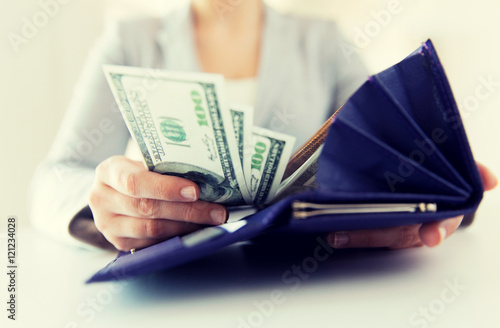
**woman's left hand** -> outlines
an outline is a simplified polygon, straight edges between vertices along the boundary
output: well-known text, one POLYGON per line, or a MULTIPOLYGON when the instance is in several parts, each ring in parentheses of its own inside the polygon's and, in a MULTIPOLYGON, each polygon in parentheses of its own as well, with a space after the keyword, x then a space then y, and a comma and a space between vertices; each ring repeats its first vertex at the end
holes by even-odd
MULTIPOLYGON (((328 235, 327 239, 330 245, 335 248, 368 248, 385 247, 393 249, 399 249, 426 245, 432 247, 439 245, 443 240, 452 235, 462 222, 463 216, 460 216, 436 222, 397 227, 378 229, 355 230, 351 231, 333 232, 328 235)), ((482 164, 477 163, 478 168, 483 181, 485 191, 495 188, 497 184, 497 179, 493 173, 482 164)))

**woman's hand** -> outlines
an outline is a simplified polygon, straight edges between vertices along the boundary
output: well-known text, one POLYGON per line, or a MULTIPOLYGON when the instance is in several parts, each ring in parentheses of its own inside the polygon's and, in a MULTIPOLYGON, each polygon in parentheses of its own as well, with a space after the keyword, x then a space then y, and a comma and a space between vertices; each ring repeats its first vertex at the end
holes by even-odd
POLYGON ((171 237, 191 232, 199 229, 206 225, 216 225, 224 223, 227 219, 227 211, 224 206, 198 200, 200 192, 199 187, 192 181, 178 177, 163 175, 148 171, 141 162, 134 161, 122 156, 114 156, 102 162, 96 169, 96 175, 95 182, 89 197, 89 204, 93 214, 96 227, 105 237, 112 244, 118 249, 124 251, 148 246, 171 237))
MULTIPOLYGON (((340 232, 333 232, 328 235, 327 239, 330 245, 335 248, 362 248, 385 247, 395 249, 412 247, 425 245, 431 247, 438 246, 441 242, 454 233, 462 221, 463 216, 442 220, 441 221, 424 224, 419 224, 407 226, 379 229, 373 229, 359 230, 340 232)), ((497 180, 494 174, 482 164, 477 163, 484 185, 486 191, 493 189, 497 184, 497 180)))

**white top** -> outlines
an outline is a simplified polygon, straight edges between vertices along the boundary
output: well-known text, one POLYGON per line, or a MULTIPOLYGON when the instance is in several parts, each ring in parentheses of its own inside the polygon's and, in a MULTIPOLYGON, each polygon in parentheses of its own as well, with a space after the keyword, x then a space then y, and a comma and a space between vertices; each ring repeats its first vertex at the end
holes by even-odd
MULTIPOLYGON (((256 98, 257 92, 257 78, 246 78, 244 79, 230 79, 226 80, 226 95, 229 104, 233 103, 238 104, 251 105, 249 106, 255 107, 256 98)), ((256 107, 254 110, 258 110, 256 107)))
MULTIPOLYGON (((91 225, 89 233, 98 234, 85 241, 103 238, 93 225, 92 214, 88 206, 88 196, 93 184, 96 166, 110 156, 124 154, 130 135, 115 102, 102 70, 102 64, 137 66, 183 71, 202 71, 196 52, 191 9, 187 5, 163 18, 144 17, 125 20, 109 26, 97 43, 90 54, 59 132, 46 159, 39 166, 32 181, 30 205, 30 217, 34 226, 60 240, 77 245, 86 245, 71 235, 69 229, 82 231, 75 218, 88 218, 91 225)), ((327 21, 280 14, 265 5, 265 25, 263 31, 260 60, 256 82, 240 81, 229 84, 230 94, 243 102, 254 103, 257 113, 254 124, 280 132, 293 135, 297 138, 296 146, 300 147, 351 94, 365 81, 367 74, 364 67, 354 52, 346 52, 345 42, 335 24, 327 21)))

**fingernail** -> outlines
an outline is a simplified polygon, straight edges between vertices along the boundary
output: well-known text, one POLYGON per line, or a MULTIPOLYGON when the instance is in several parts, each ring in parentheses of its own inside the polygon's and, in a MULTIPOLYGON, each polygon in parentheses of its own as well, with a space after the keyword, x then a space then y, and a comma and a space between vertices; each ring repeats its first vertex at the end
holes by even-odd
POLYGON ((349 241, 349 237, 346 233, 342 232, 337 232, 329 235, 328 239, 328 243, 334 248, 341 248, 347 245, 349 241))
POLYGON ((439 234, 440 238, 439 243, 440 243, 446 239, 447 235, 447 231, 445 227, 441 226, 438 229, 439 234))
POLYGON ((210 212, 210 216, 213 222, 218 225, 221 224, 225 223, 226 219, 226 210, 222 208, 218 208, 216 209, 215 209, 210 212))
POLYGON ((196 191, 194 187, 193 186, 189 186, 181 189, 180 192, 181 196, 188 200, 194 201, 197 199, 196 196, 196 191))

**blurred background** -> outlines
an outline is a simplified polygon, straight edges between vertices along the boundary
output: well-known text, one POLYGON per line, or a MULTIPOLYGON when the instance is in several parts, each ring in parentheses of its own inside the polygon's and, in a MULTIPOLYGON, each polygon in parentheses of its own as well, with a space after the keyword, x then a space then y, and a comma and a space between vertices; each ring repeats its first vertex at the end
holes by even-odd
MULTIPOLYGON (((0 94, 2 116, 1 143, 3 158, 1 163, 0 218, 15 214, 23 225, 27 225, 26 194, 33 170, 46 154, 54 137, 72 94, 73 87, 89 50, 107 20, 138 14, 163 15, 187 0, 76 0, 62 1, 59 10, 24 43, 14 48, 9 39, 9 33, 20 34, 24 22, 41 11, 39 0, 0 0, 0 94)), ((500 174, 499 133, 497 127, 500 116, 500 86, 493 86, 488 95, 479 100, 475 95, 475 89, 485 80, 500 81, 500 44, 498 37, 500 22, 497 17, 500 7, 499 1, 483 0, 468 1, 464 0, 374 0, 370 1, 332 0, 267 0, 269 4, 279 10, 335 20, 339 23, 347 39, 363 57, 371 72, 375 73, 399 61, 430 37, 434 41, 461 109, 471 144, 477 159, 486 163, 500 174), (393 14, 381 23, 378 12, 392 10, 393 14)))

